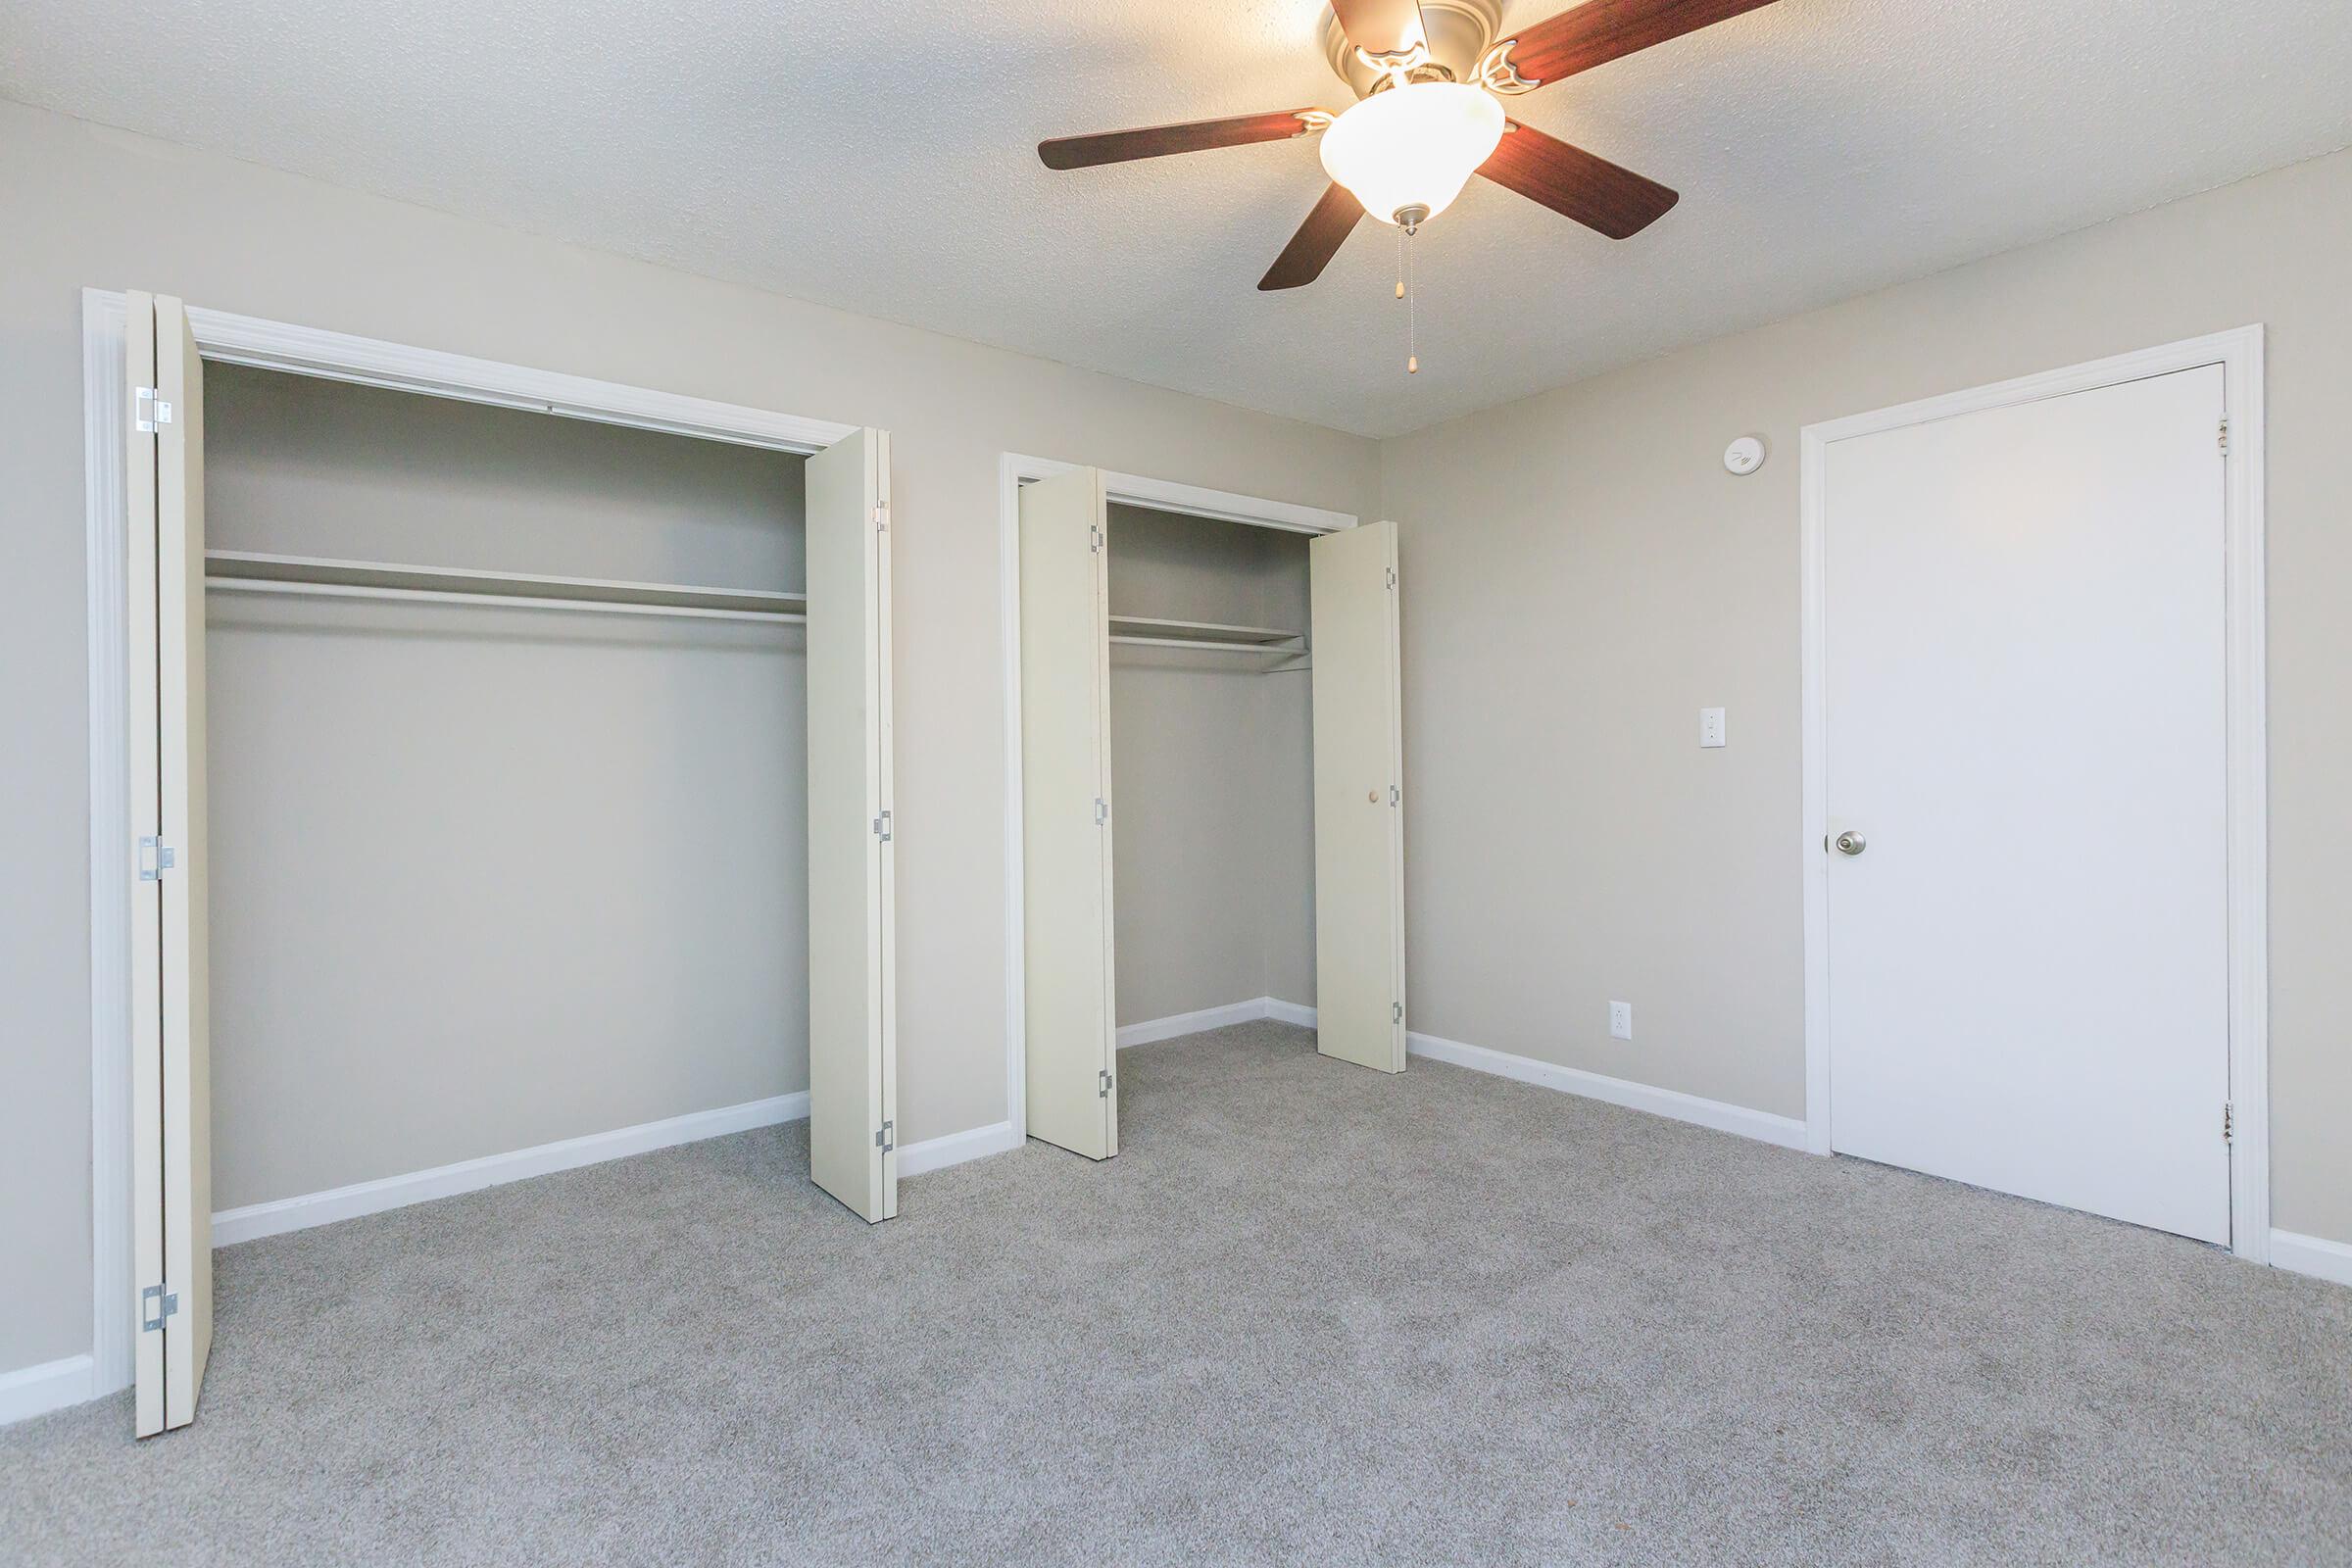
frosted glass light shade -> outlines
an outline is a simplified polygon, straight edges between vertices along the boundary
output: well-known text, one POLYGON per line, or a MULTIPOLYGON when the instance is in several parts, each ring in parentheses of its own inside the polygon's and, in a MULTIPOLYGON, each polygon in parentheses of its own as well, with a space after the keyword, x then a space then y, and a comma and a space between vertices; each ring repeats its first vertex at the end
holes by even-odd
POLYGON ((1452 203, 1474 171, 1492 154, 1504 130, 1501 105, 1485 90, 1464 83, 1415 82, 1378 92, 1346 110, 1322 135, 1320 157, 1329 175, 1355 195, 1372 217, 1393 223, 1401 210, 1423 206, 1432 217, 1452 203))

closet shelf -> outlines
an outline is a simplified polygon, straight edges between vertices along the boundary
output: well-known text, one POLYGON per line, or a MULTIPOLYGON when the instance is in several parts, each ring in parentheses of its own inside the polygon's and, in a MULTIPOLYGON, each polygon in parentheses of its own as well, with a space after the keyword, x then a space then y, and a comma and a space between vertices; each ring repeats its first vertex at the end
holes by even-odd
POLYGON ((1269 648, 1283 644, 1303 645, 1303 634, 1293 630, 1114 614, 1107 616, 1113 641, 1139 644, 1169 642, 1180 646, 1230 647, 1239 650, 1269 648))
POLYGON ((515 607, 786 622, 806 621, 807 598, 801 594, 405 564, 222 550, 206 552, 207 587, 219 590, 448 603, 482 603, 515 607))

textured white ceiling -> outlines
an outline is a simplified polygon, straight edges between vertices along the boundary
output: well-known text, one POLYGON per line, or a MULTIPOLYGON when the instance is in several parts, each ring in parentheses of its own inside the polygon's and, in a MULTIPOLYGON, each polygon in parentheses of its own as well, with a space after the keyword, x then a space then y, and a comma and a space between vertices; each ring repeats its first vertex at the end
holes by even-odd
MULTIPOLYGON (((1324 183, 1311 139, 1054 174, 1032 153, 1040 137, 1349 99, 1317 50, 1318 0, 901 0, 817 6, 790 0, 371 0, 367 6, 275 0, 8 0, 0 25, 0 95, 443 209, 1367 435, 1404 430, 2352 143, 2352 24, 2344 0, 1789 0, 1519 99, 1512 114, 1680 189, 1682 205, 1636 240, 1613 243, 1480 180, 1416 242, 1422 372, 1403 375, 1402 310, 1391 300, 1394 231, 1366 220, 1317 285, 1267 296, 1253 286, 1324 183)), ((1547 0, 1509 0, 1506 24, 1558 10, 1547 0)))

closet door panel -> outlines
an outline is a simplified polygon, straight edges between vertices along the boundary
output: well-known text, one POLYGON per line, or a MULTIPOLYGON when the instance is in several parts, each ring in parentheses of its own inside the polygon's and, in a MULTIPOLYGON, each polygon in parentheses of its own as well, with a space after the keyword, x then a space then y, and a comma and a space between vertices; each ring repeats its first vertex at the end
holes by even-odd
POLYGON ((1315 832, 1318 1046, 1322 1054, 1384 1071, 1404 1070, 1406 1033, 1403 1019, 1401 744, 1396 525, 1383 521, 1314 538, 1309 547, 1310 569, 1315 832))
POLYGON ((211 1143, 207 905, 206 747, 202 366, 180 300, 133 293, 127 299, 127 487, 129 798, 135 846, 132 907, 133 1202, 136 1299, 121 1306, 139 1315, 134 1354, 135 1429, 141 1437, 189 1424, 195 1415, 212 1340, 211 1143))
MULTIPOLYGON (((166 1149, 163 1109, 163 888, 150 846, 162 843, 161 702, 159 635, 158 436, 141 427, 135 389, 156 386, 155 300, 150 294, 130 291, 127 295, 124 429, 126 516, 126 710, 128 829, 136 849, 131 895, 130 1004, 133 1250, 133 1298, 108 1304, 108 1310, 143 1315, 139 1293, 166 1278, 164 1203, 166 1149)), ((165 1431, 165 1334, 141 1331, 134 1335, 135 1432, 142 1438, 165 1431)))
POLYGON ((1027 1129, 1030 1135, 1097 1159, 1116 1153, 1108 719, 1107 593, 1102 548, 1107 526, 1100 472, 1085 468, 1024 486, 1019 499, 1020 668, 1027 1129))
POLYGON ((205 558, 202 365, 181 300, 160 295, 156 302, 158 398, 172 403, 174 416, 158 436, 159 629, 164 842, 174 849, 174 867, 164 876, 164 1112, 168 1150, 177 1151, 167 1167, 165 1209, 167 1275, 178 1298, 177 1310, 166 1319, 166 1427, 184 1426, 194 1419, 212 1340, 212 1134, 209 1010, 205 558))
POLYGON ((894 825, 890 803, 888 437, 866 429, 810 458, 806 468, 809 945, 809 1140, 811 1175, 816 1184, 869 1222, 896 1214, 895 1038, 892 912, 894 825))

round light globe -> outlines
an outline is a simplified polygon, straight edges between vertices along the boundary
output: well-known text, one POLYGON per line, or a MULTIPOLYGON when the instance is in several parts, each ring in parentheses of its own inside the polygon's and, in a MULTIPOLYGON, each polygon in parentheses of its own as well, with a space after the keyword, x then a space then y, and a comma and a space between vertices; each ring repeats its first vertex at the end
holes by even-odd
POLYGON ((1369 214, 1383 221, 1397 223, 1399 213, 1422 208, 1417 222, 1447 208, 1471 175, 1494 151, 1503 131, 1504 118, 1499 103, 1487 91, 1471 85, 1435 81, 1410 83, 1377 92, 1345 111, 1321 137, 1321 159, 1329 175, 1355 195, 1369 214))

